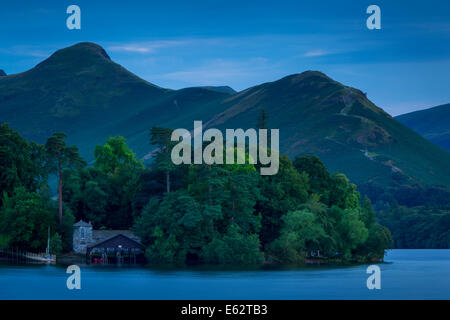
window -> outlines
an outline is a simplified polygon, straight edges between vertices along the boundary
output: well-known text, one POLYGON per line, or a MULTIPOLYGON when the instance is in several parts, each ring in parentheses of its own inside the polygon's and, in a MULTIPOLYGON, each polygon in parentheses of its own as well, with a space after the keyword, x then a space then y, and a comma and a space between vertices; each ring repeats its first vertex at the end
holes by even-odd
POLYGON ((80 228, 80 236, 83 240, 85 237, 85 229, 84 228, 80 228))

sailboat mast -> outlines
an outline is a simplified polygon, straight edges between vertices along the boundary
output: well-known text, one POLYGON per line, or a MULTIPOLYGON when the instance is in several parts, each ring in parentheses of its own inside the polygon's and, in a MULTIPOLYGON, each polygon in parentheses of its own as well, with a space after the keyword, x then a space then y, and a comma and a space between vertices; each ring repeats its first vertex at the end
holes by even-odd
POLYGON ((50 251, 50 247, 49 249, 50 243, 50 227, 48 227, 48 234, 47 249, 47 253, 45 254, 49 255, 50 251))

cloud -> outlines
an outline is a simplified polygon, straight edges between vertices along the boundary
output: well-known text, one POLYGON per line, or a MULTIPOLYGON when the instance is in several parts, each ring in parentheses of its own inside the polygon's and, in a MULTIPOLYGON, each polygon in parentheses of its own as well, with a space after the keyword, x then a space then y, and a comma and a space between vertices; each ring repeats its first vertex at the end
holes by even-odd
POLYGON ((14 46, 8 49, 0 49, 0 52, 3 53, 10 55, 17 56, 22 56, 40 58, 47 58, 52 53, 52 49, 46 49, 39 46, 17 45, 19 46, 14 46))
POLYGON ((121 52, 142 53, 155 53, 158 49, 169 48, 184 45, 189 42, 186 40, 158 40, 160 41, 155 41, 135 43, 115 45, 107 46, 107 50, 115 52, 121 52))
POLYGON ((135 52, 144 53, 150 51, 150 49, 145 47, 129 46, 113 46, 108 48, 111 51, 118 51, 135 52))
POLYGON ((247 59, 240 60, 226 59, 212 59, 204 62, 199 65, 189 68, 182 68, 178 70, 157 75, 153 75, 153 78, 164 83, 169 81, 177 87, 216 85, 231 85, 238 90, 246 88, 248 83, 258 84, 263 79, 272 79, 272 70, 274 63, 263 57, 254 57, 247 59))
POLYGON ((161 75, 162 78, 187 82, 194 82, 200 85, 212 85, 221 84, 225 81, 229 80, 230 78, 241 77, 249 74, 249 69, 245 68, 243 64, 237 61, 217 59, 216 60, 212 60, 198 67, 185 69, 167 73, 161 75))
POLYGON ((326 51, 320 50, 315 50, 313 51, 309 51, 307 52, 302 56, 307 57, 315 57, 322 56, 330 54, 331 53, 326 51))

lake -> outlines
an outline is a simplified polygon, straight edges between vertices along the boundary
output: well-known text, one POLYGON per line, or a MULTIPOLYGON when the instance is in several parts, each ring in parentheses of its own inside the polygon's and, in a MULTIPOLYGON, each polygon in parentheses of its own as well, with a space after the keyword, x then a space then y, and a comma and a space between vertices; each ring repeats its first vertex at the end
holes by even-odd
POLYGON ((331 267, 315 266, 300 268, 283 267, 246 270, 216 270, 197 267, 186 269, 153 269, 141 267, 125 267, 81 265, 81 290, 69 290, 66 286, 67 277, 66 266, 56 265, 22 265, 0 264, 0 299, 450 299, 450 250, 398 250, 389 250, 385 258, 385 263, 378 264, 381 269, 381 290, 368 290, 366 284, 369 274, 365 273, 368 265, 331 267))

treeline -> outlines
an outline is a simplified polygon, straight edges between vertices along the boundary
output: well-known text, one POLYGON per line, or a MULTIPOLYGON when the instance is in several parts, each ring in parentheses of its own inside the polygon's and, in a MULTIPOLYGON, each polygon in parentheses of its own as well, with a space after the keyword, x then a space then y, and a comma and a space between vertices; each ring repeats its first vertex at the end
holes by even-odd
POLYGON ((385 249, 391 246, 390 232, 375 221, 375 214, 368 199, 360 203, 360 196, 353 184, 342 174, 331 175, 321 161, 315 156, 297 157, 293 163, 287 156, 281 155, 279 172, 273 176, 261 176, 256 165, 208 165, 172 166, 169 159, 170 145, 165 137, 171 132, 153 129, 153 133, 162 135, 158 140, 160 152, 151 168, 155 175, 152 185, 164 185, 169 192, 162 192, 151 198, 135 221, 134 229, 148 247, 146 254, 150 263, 182 264, 187 263, 228 264, 255 264, 264 262, 285 263, 304 263, 307 259, 319 257, 329 259, 352 261, 382 260, 385 249))
POLYGON ((355 187, 342 173, 330 174, 318 157, 306 155, 292 161, 285 155, 280 156, 280 170, 275 176, 260 176, 258 165, 174 165, 169 159, 173 145, 170 141, 171 129, 151 128, 150 143, 157 147, 153 163, 146 167, 127 146, 124 137, 112 137, 102 146, 96 146, 94 165, 89 166, 79 157, 76 147, 66 146, 63 134, 54 134, 44 146, 28 142, 5 124, 0 129, 1 188, 2 196, 0 214, 0 244, 41 251, 46 246, 47 226, 51 227, 53 248, 69 251, 71 247, 71 228, 75 220, 91 221, 96 229, 131 229, 140 237, 147 248, 146 256, 150 264, 186 264, 197 263, 220 264, 303 263, 309 259, 321 259, 345 261, 374 261, 382 259, 385 249, 392 246, 390 231, 378 223, 369 200, 361 198, 355 187), (58 197, 51 199, 47 179, 52 173, 58 177, 58 197))
POLYGON ((369 196, 372 200, 380 222, 391 230, 393 235, 395 248, 427 248, 446 249, 450 248, 450 190, 443 186, 425 186, 407 181, 402 174, 397 173, 393 174, 394 182, 391 186, 383 188, 375 185, 365 185, 361 186, 360 191, 369 196))
POLYGON ((409 249, 418 248, 443 249, 450 249, 450 208, 439 209, 435 207, 425 206, 421 206, 410 208, 394 204, 390 208, 380 211, 378 214, 380 222, 387 226, 393 232, 394 244, 395 248, 405 248, 409 249))

